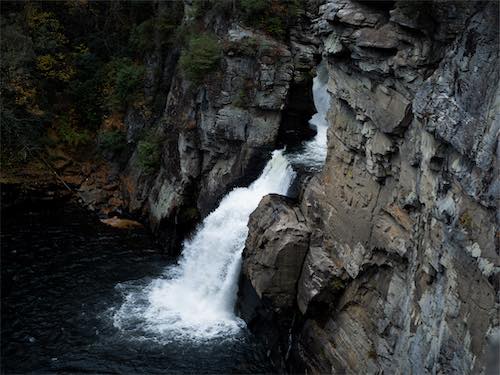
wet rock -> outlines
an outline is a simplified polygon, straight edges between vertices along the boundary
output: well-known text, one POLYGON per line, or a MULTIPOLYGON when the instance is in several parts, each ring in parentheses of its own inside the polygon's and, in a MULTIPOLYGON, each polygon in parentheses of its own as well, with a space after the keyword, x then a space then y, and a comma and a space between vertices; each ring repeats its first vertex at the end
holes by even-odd
POLYGON ((310 232, 305 223, 305 219, 297 205, 291 199, 272 194, 263 198, 258 207, 252 214, 249 221, 249 233, 243 254, 243 260, 238 302, 238 309, 242 317, 253 331, 263 338, 270 349, 270 355, 280 367, 284 366, 284 354, 288 350, 289 342, 288 332, 293 322, 296 303, 297 285, 305 255, 309 245, 310 232))
POLYGON ((278 309, 289 308, 294 305, 297 282, 308 245, 310 232, 300 211, 289 199, 275 195, 267 195, 260 203, 258 208, 252 214, 249 221, 249 235, 247 239, 243 257, 242 273, 243 277, 249 280, 259 298, 268 301, 273 307, 278 309))

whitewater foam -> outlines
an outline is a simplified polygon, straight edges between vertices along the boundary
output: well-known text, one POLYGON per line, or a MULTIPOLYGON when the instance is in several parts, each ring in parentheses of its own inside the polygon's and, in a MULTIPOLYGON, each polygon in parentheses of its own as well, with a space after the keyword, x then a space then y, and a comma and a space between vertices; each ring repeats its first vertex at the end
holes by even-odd
POLYGON ((286 195, 296 175, 289 162, 312 166, 323 166, 326 156, 327 123, 326 119, 330 98, 326 88, 326 75, 320 66, 318 75, 313 82, 313 94, 317 112, 309 122, 318 132, 313 139, 305 143, 301 152, 284 155, 284 150, 274 151, 261 176, 248 187, 236 188, 226 195, 215 210, 207 216, 191 239, 184 242, 182 254, 178 263, 168 268, 161 277, 150 282, 145 286, 135 282, 118 284, 117 288, 124 294, 124 303, 113 314, 114 326, 138 339, 151 339, 162 342, 185 340, 203 341, 218 338, 234 337, 246 324, 234 313, 241 262, 241 255, 248 233, 247 223, 250 215, 257 207, 263 196, 272 193, 286 195))
POLYGON ((285 155, 293 165, 302 166, 312 170, 320 170, 325 162, 327 154, 327 138, 328 122, 326 117, 330 106, 330 95, 327 90, 328 84, 328 74, 324 64, 320 64, 317 69, 317 75, 313 81, 313 96, 316 112, 309 121, 310 126, 316 130, 316 134, 313 139, 303 143, 302 147, 298 150, 292 153, 285 155))
POLYGON ((154 280, 145 289, 126 294, 124 303, 114 316, 114 325, 123 330, 132 329, 131 320, 136 323, 138 318, 143 320, 140 329, 145 331, 179 339, 209 339, 223 335, 232 335, 245 325, 235 314, 234 310, 242 252, 248 232, 247 224, 249 216, 257 207, 263 196, 272 193, 285 195, 296 175, 288 161, 283 155, 283 150, 275 151, 260 177, 248 187, 233 189, 221 202, 217 209, 207 216, 192 238, 184 243, 182 255, 177 265, 168 268, 162 278, 154 280), (147 294, 147 302, 140 294, 147 294))

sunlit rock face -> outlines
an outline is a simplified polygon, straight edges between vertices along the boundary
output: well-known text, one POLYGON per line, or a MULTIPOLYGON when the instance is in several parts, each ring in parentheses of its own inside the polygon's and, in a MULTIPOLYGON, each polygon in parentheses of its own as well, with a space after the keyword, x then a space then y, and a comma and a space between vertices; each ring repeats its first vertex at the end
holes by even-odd
MULTIPOLYGON (((328 118, 328 156, 323 170, 309 181, 300 197, 299 207, 309 229, 310 239, 301 272, 297 277, 295 318, 290 339, 277 344, 286 356, 285 366, 293 370, 306 370, 310 373, 441 373, 481 373, 491 369, 499 334, 495 296, 498 291, 499 258, 495 216, 498 181, 496 148, 498 144, 498 3, 474 3, 357 2, 342 0, 328 1, 319 7, 319 15, 313 23, 315 34, 322 42, 320 49, 327 64, 331 102, 328 118)), ((272 254, 278 250, 274 242, 261 245, 260 251, 272 254)), ((250 280, 256 291, 262 281, 250 280)), ((276 223, 284 220, 278 214, 276 223)))

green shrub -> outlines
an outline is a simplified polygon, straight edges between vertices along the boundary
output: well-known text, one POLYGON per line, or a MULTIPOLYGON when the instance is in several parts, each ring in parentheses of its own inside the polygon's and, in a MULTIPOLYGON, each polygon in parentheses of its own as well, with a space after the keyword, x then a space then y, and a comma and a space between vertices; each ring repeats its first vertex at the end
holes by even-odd
POLYGON ((62 121, 57 127, 57 133, 60 140, 64 143, 70 146, 76 147, 87 144, 91 141, 92 137, 89 131, 84 129, 78 129, 72 126, 66 121, 62 121))
POLYGON ((219 16, 226 16, 230 15, 232 10, 233 4, 233 0, 193 0, 191 10, 189 15, 195 19, 200 19, 205 16, 209 13, 218 15, 219 16))
POLYGON ((99 147, 104 151, 109 151, 114 153, 118 153, 124 150, 126 145, 126 135, 124 131, 118 130, 110 130, 104 132, 100 134, 99 139, 99 147))
POLYGON ((245 22, 251 26, 256 27, 275 37, 282 39, 285 37, 289 25, 297 18, 301 11, 300 0, 290 0, 286 1, 280 0, 240 0, 240 8, 242 11, 245 22))
POLYGON ((149 19, 132 28, 129 40, 129 44, 134 51, 141 52, 152 50, 154 47, 154 23, 153 19, 149 19))
POLYGON ((265 12, 269 5, 269 1, 267 0, 241 0, 240 5, 243 11, 248 15, 252 15, 261 14, 265 12))
POLYGON ((192 36, 193 32, 193 24, 189 23, 183 23, 174 30, 172 37, 174 45, 175 44, 181 46, 187 45, 192 36))
POLYGON ((183 51, 180 61, 180 65, 187 77, 189 79, 197 83, 203 80, 207 74, 214 71, 218 68, 221 57, 221 49, 215 36, 208 34, 203 34, 196 36, 192 36, 189 42, 188 49, 183 51))
POLYGON ((138 162, 141 167, 145 172, 147 174, 151 174, 159 168, 161 159, 160 146, 160 142, 149 139, 145 140, 141 140, 138 144, 137 149, 138 162))
POLYGON ((127 103, 136 97, 137 90, 142 82, 144 72, 144 68, 139 66, 133 65, 122 65, 116 73, 115 88, 115 97, 123 103, 127 103))
POLYGON ((104 88, 105 106, 110 110, 123 110, 126 106, 130 104, 139 97, 139 90, 143 81, 144 71, 144 67, 133 63, 129 58, 117 58, 107 64, 107 81, 104 88))
POLYGON ((132 28, 129 39, 129 45, 132 51, 140 55, 153 50, 155 46, 155 38, 158 37, 159 42, 164 46, 172 41, 172 35, 178 26, 179 18, 175 11, 172 13, 162 15, 147 20, 132 28), (158 32, 158 36, 154 35, 158 32))
POLYGON ((224 50, 228 52, 232 52, 234 54, 246 56, 255 56, 259 53, 261 40, 260 42, 257 38, 251 37, 246 37, 240 40, 232 42, 226 41, 224 44, 224 50))
POLYGON ((212 5, 211 1, 207 0, 194 0, 192 1, 191 14, 190 14, 194 19, 198 19, 202 17, 211 9, 212 5))
POLYGON ((262 25, 261 27, 269 34, 281 39, 285 37, 286 31, 285 21, 280 17, 278 16, 273 16, 271 17, 267 17, 265 21, 262 25))

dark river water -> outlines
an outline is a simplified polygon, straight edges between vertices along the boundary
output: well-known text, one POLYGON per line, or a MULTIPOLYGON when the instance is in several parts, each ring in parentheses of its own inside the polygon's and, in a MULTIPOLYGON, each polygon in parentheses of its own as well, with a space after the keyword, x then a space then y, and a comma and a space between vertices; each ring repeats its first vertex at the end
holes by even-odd
POLYGON ((114 327, 112 318, 113 312, 123 303, 123 296, 116 284, 137 280, 142 283, 161 274, 166 265, 172 262, 164 256, 145 231, 115 229, 102 224, 91 214, 69 203, 51 201, 44 204, 38 202, 2 212, 1 249, 2 304, 1 309, 1 373, 116 374, 135 374, 270 373, 272 368, 266 359, 264 350, 248 332, 243 332, 237 337, 200 343, 174 341, 165 343, 134 337, 114 327))

